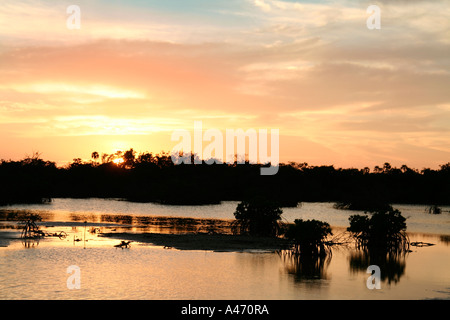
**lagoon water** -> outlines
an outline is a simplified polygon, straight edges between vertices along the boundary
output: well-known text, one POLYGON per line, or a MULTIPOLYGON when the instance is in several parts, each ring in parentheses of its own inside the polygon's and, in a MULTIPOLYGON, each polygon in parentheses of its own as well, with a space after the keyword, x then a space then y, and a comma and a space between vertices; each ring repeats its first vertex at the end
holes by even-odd
MULTIPOLYGON (((168 249, 150 244, 134 243, 130 249, 114 248, 118 240, 99 236, 86 230, 82 223, 86 220, 89 227, 117 229, 135 220, 128 217, 157 216, 232 219, 237 202, 225 202, 219 205, 197 206, 169 206, 145 203, 134 203, 112 199, 54 199, 53 203, 41 205, 17 205, 0 208, 0 223, 2 227, 3 247, 0 247, 0 299, 243 299, 450 299, 450 207, 444 207, 440 215, 432 215, 425 212, 426 206, 394 205, 407 219, 408 230, 411 241, 420 241, 435 244, 427 247, 412 247, 407 255, 378 260, 381 270, 381 289, 367 289, 366 282, 370 275, 366 271, 369 264, 374 262, 362 252, 350 247, 339 247, 334 249, 330 258, 320 261, 298 261, 280 253, 264 251, 232 252, 222 252, 168 249), (19 236, 19 230, 14 227, 15 223, 5 219, 8 212, 31 212, 41 214, 42 226, 48 230, 67 232, 68 237, 60 239, 55 237, 29 242, 9 239, 19 236), (67 268, 73 264, 80 268, 81 289, 68 289, 67 282, 68 277, 67 268), (73 241, 81 238, 88 241, 73 241), (118 220, 110 217, 123 217, 118 220)), ((334 232, 341 232, 348 224, 348 216, 359 212, 333 209, 333 203, 304 203, 297 208, 284 208, 283 218, 290 222, 297 218, 322 220, 332 224, 334 232)), ((130 225, 131 232, 139 232, 143 230, 130 225)))

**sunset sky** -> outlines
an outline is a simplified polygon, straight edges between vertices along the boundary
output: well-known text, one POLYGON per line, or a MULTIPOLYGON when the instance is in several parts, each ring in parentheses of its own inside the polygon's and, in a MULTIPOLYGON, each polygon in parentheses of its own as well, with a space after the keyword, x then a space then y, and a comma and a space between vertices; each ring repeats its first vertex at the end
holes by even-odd
POLYGON ((41 152, 43 158, 63 165, 75 158, 89 159, 92 152, 107 153, 133 148, 137 151, 170 151, 176 143, 170 140, 172 131, 179 129, 193 130, 194 121, 203 121, 203 129, 280 129, 280 161, 307 162, 311 165, 334 165, 338 167, 372 167, 388 162, 395 166, 407 165, 419 169, 426 167, 436 168, 450 161, 450 1, 390 0, 376 1, 180 0, 150 1, 74 0, 68 1, 2 0, 0 7, 0 159, 19 160, 35 151, 41 152), (367 7, 376 3, 381 9, 381 30, 369 30, 366 25, 367 7), (81 8, 81 29, 70 30, 66 27, 67 7, 74 4, 81 8))

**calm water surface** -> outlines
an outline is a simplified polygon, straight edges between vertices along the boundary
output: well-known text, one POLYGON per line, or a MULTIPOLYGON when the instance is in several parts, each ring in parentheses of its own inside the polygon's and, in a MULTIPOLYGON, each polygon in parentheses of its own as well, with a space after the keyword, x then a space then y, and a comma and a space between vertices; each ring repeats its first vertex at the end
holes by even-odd
MULTIPOLYGON (((257 251, 251 252, 219 252, 192 250, 183 251, 136 243, 129 249, 113 248, 118 240, 103 238, 85 230, 92 227, 109 228, 119 228, 124 221, 110 218, 105 224, 105 217, 163 216, 232 219, 237 202, 228 202, 214 206, 168 206, 99 199, 55 199, 52 204, 4 207, 0 209, 32 212, 42 214, 45 230, 64 231, 69 235, 65 238, 46 238, 36 242, 25 242, 7 239, 20 234, 11 221, 1 221, 4 247, 0 248, 0 299, 244 299, 450 299, 450 236, 450 217, 449 208, 445 207, 441 215, 432 215, 425 213, 425 206, 396 205, 407 219, 411 240, 433 243, 431 247, 412 247, 412 251, 404 256, 379 259, 375 262, 380 265, 382 281, 380 290, 370 290, 365 286, 368 275, 365 270, 373 261, 363 252, 343 247, 334 249, 331 258, 320 261, 299 261, 279 253, 257 251), (78 265, 81 271, 81 290, 71 290, 67 289, 67 266, 78 265), (89 220, 87 229, 82 224, 89 220), (88 241, 74 241, 74 239, 85 239, 88 241)), ((323 220, 335 226, 334 230, 338 232, 348 225, 348 216, 354 212, 333 209, 333 203, 304 203, 300 208, 284 208, 284 217, 288 222, 298 218, 323 220)), ((127 218, 126 222, 135 221, 127 218)))
MULTIPOLYGON (((231 219, 235 219, 233 214, 239 202, 227 201, 219 205, 189 206, 172 206, 149 203, 136 203, 111 199, 95 199, 54 199, 50 204, 36 205, 19 205, 0 207, 0 209, 19 210, 30 210, 39 213, 51 221, 66 221, 98 218, 102 215, 162 216, 231 219)), ((450 235, 450 206, 441 206, 443 213, 438 215, 426 214, 426 206, 416 205, 394 205, 394 208, 399 209, 407 219, 408 231, 415 232, 442 234, 450 235)), ((362 214, 362 211, 356 211, 338 210, 333 208, 334 203, 302 203, 298 208, 283 208, 283 220, 291 222, 298 218, 307 219, 315 219, 328 222, 332 226, 347 227, 349 214, 362 214)))

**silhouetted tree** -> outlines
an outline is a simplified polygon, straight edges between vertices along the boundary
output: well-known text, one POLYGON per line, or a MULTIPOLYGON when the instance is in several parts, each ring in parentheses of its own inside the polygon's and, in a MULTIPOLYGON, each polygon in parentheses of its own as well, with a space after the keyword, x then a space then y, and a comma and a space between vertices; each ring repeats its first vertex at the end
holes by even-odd
POLYGON ((234 214, 236 220, 234 224, 234 229, 236 233, 253 235, 254 236, 277 236, 280 232, 279 220, 281 220, 282 210, 276 203, 260 198, 255 198, 249 201, 243 201, 239 203, 234 214))
POLYGON ((385 164, 384 162, 383 168, 383 172, 385 173, 389 173, 391 171, 392 167, 390 164, 391 163, 386 162, 385 164))
POLYGON ((380 210, 372 213, 370 218, 366 215, 351 215, 349 218, 350 225, 347 229, 357 241, 358 247, 377 248, 385 248, 391 251, 403 251, 409 248, 409 241, 405 232, 406 230, 406 218, 402 216, 401 211, 391 208, 384 210, 380 210))
POLYGON ((97 161, 99 158, 99 153, 95 151, 93 153, 92 151, 91 158, 93 159, 94 163, 97 163, 97 161))
POLYGON ((78 167, 76 166, 80 166, 84 163, 83 162, 81 158, 74 158, 72 162, 69 166, 71 168, 78 167))
POLYGON ((442 213, 442 209, 437 205, 432 205, 427 208, 427 212, 431 214, 440 214, 442 213))
POLYGON ((36 221, 41 221, 42 219, 39 215, 35 214, 28 214, 25 221, 23 221, 24 226, 21 234, 21 238, 33 238, 40 237, 44 234, 39 230, 39 226, 36 225, 36 221))
POLYGON ((145 164, 154 163, 154 158, 152 153, 146 152, 144 153, 140 153, 137 158, 136 162, 140 164, 145 164))
POLYGON ((123 166, 130 169, 131 168, 133 168, 135 164, 135 152, 131 147, 131 149, 127 151, 123 154, 123 158, 124 162, 123 161, 123 166))
POLYGON ((286 238, 293 242, 293 249, 295 253, 306 255, 311 255, 315 256, 320 255, 326 255, 326 240, 328 236, 332 235, 331 227, 328 223, 316 220, 310 220, 296 219, 292 225, 289 225, 285 234, 286 238))

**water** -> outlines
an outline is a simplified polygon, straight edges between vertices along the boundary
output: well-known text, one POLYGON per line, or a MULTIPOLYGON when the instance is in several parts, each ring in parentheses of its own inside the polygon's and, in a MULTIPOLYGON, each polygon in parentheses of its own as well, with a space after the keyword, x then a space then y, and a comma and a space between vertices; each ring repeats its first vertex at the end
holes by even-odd
MULTIPOLYGON (((19 210, 28 210, 39 213, 50 221, 68 221, 97 218, 103 215, 161 216, 227 219, 234 219, 234 212, 238 203, 234 201, 226 201, 219 205, 187 206, 179 206, 163 205, 152 203, 137 203, 112 199, 94 199, 55 199, 50 204, 32 205, 19 205, 0 207, 0 209, 19 210)), ((426 213, 427 206, 421 205, 394 205, 394 208, 399 209, 407 219, 408 231, 417 232, 450 235, 450 206, 441 206, 443 213, 435 215, 426 213)), ((363 214, 363 211, 356 211, 340 210, 333 208, 334 203, 302 203, 298 208, 283 208, 283 220, 291 223, 296 219, 315 219, 327 222, 333 226, 348 227, 348 217, 353 214, 363 214)))
MULTIPOLYGON (((54 237, 24 243, 19 240, 4 240, 5 247, 0 248, 0 299, 243 299, 450 299, 450 275, 448 271, 450 263, 449 231, 450 215, 446 207, 440 215, 426 214, 424 206, 395 206, 406 216, 411 240, 434 243, 429 247, 412 247, 412 252, 394 259, 379 262, 382 273, 381 290, 369 290, 366 285, 368 260, 361 251, 343 247, 334 249, 330 259, 317 262, 297 261, 278 253, 261 251, 243 252, 219 252, 195 250, 177 250, 141 243, 134 243, 130 249, 122 249, 113 247, 119 240, 101 237, 85 230, 94 225, 100 228, 119 228, 123 221, 116 220, 106 223, 101 216, 163 216, 232 219, 237 202, 227 202, 220 205, 192 207, 134 203, 122 201, 98 199, 57 199, 50 205, 27 205, 2 207, 6 210, 26 210, 42 214, 45 230, 66 231, 69 236, 61 239, 54 237), (81 289, 68 290, 67 281, 69 275, 66 271, 70 265, 79 265, 81 272, 81 289), (89 227, 84 228, 84 222, 87 217, 89 227), (89 241, 74 241, 75 237, 89 241)), ((348 216, 356 213, 333 209, 332 203, 306 203, 298 208, 285 208, 283 217, 290 222, 297 218, 324 220, 339 229, 348 225, 348 216)), ((3 221, 3 237, 17 236, 20 230, 13 229, 14 222, 3 221)), ((132 227, 127 230, 143 231, 132 227)))

